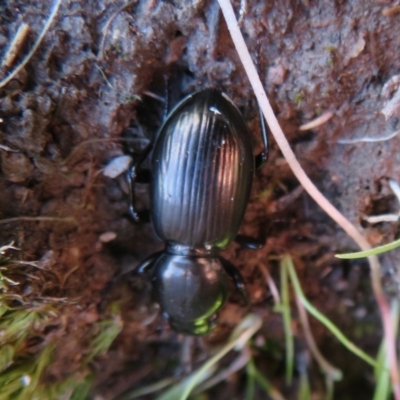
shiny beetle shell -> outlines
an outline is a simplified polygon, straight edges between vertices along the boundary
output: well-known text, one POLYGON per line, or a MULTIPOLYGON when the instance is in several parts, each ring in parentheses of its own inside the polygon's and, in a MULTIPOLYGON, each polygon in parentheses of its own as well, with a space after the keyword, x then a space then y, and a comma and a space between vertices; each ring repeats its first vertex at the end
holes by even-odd
POLYGON ((152 199, 152 218, 157 234, 165 240, 194 248, 224 248, 235 238, 243 217, 250 193, 254 170, 254 159, 251 138, 245 123, 238 109, 226 95, 214 89, 207 89, 187 97, 173 110, 159 131, 155 144, 152 159, 152 172, 153 178, 151 183, 152 199))
POLYGON ((218 258, 182 256, 163 254, 155 261, 153 279, 156 290, 157 301, 162 305, 163 312, 168 316, 169 323, 174 329, 182 333, 194 335, 202 335, 208 333, 212 327, 212 317, 226 301, 228 294, 228 278, 218 258))

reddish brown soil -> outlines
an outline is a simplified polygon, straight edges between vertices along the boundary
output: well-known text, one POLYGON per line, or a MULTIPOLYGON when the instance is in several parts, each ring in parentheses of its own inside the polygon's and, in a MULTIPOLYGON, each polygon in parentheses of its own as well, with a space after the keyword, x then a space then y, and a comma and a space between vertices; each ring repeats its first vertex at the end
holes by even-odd
MULTIPOLYGON (((113 180, 102 175, 102 168, 114 157, 130 151, 137 154, 154 135, 163 118, 162 106, 145 91, 165 97, 164 76, 168 76, 170 104, 192 91, 211 86, 223 88, 239 106, 253 134, 256 150, 261 148, 258 114, 254 96, 241 66, 216 2, 138 1, 116 13, 124 3, 105 0, 79 2, 64 0, 55 20, 40 47, 24 70, 0 91, 0 144, 16 151, 1 151, 0 218, 47 216, 76 220, 47 222, 19 221, 1 225, 0 245, 13 241, 22 251, 15 256, 25 260, 46 260, 51 266, 43 292, 54 297, 66 297, 70 300, 60 308, 60 329, 56 355, 48 373, 56 381, 77 372, 81 356, 86 353, 94 324, 105 316, 98 312, 106 284, 120 271, 133 269, 142 259, 163 247, 150 225, 134 225, 128 217, 128 187, 122 176, 113 180), (104 244, 99 235, 113 231, 117 238, 104 244), (137 138, 135 142, 120 142, 119 138, 137 138)), ((387 100, 382 93, 383 85, 400 71, 399 40, 400 34, 399 13, 381 13, 391 5, 390 1, 358 1, 315 2, 303 1, 248 1, 242 29, 252 55, 259 58, 259 71, 277 115, 298 158, 313 181, 348 218, 363 229, 373 245, 391 241, 397 234, 397 223, 383 223, 374 226, 361 221, 361 216, 399 211, 400 206, 388 187, 386 178, 400 179, 400 151, 398 138, 376 143, 339 144, 338 140, 383 136, 398 130, 398 114, 386 120, 380 112, 387 100), (298 127, 326 111, 335 112, 331 120, 312 131, 302 132, 298 127)), ((216 344, 224 343, 232 329, 250 309, 264 319, 260 337, 271 349, 255 356, 263 373, 289 397, 292 392, 283 385, 284 345, 281 317, 272 311, 272 297, 259 266, 263 263, 279 285, 279 270, 275 255, 291 253, 307 297, 365 350, 375 355, 381 338, 380 320, 370 287, 367 266, 364 262, 341 262, 333 254, 356 248, 303 191, 272 141, 268 165, 258 172, 241 232, 268 240, 263 250, 254 252, 232 245, 223 255, 240 268, 250 293, 251 306, 243 308, 236 294, 220 314, 218 327, 211 336, 193 342, 193 363, 202 362, 216 344)), ((147 285, 135 279, 133 288, 121 281, 110 296, 122 300, 123 329, 110 351, 93 365, 97 393, 108 400, 127 389, 153 382, 181 371, 179 363, 182 338, 169 329, 152 304, 147 285)), ((369 399, 373 385, 371 369, 342 347, 323 327, 313 321, 312 328, 323 353, 346 374, 335 393, 341 399, 369 399)), ((0 2, 0 55, 4 55, 22 20, 30 25, 28 40, 20 50, 20 59, 29 51, 52 7, 49 1, 40 2, 4 0, 0 2)), ((244 375, 238 374, 215 388, 210 398, 243 399, 244 375)), ((386 289, 397 294, 397 251, 383 257, 386 289)), ((321 392, 324 380, 312 362, 309 373, 314 392, 321 392)), ((308 353, 301 331, 297 329, 296 354, 308 353)), ((148 200, 147 186, 139 189, 139 204, 145 206, 148 200)))

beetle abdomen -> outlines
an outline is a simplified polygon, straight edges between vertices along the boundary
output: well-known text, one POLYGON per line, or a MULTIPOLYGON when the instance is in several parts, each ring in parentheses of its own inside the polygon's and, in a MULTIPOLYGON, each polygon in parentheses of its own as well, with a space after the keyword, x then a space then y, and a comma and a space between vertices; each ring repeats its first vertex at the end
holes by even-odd
POLYGON ((216 90, 207 89, 186 98, 174 109, 162 127, 156 140, 152 161, 153 178, 152 183, 152 204, 153 222, 158 235, 165 240, 195 247, 225 247, 236 235, 240 225, 250 193, 254 167, 254 160, 250 135, 240 113, 227 96, 216 90))
POLYGON ((206 257, 190 257, 166 254, 162 254, 155 263, 152 281, 156 296, 164 312, 168 316, 170 324, 178 331, 193 335, 206 334, 211 329, 210 320, 215 313, 225 302, 228 295, 228 278, 218 258, 206 257))

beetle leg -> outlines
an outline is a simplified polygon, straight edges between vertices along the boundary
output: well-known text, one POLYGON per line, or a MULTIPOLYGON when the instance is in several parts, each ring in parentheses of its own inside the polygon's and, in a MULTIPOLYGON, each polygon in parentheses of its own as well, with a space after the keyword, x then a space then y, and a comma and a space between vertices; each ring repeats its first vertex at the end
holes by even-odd
POLYGON ((129 213, 132 218, 135 222, 149 222, 150 218, 150 214, 148 210, 138 211, 135 206, 135 183, 150 183, 151 175, 149 170, 143 169, 141 167, 142 163, 144 162, 151 150, 153 146, 151 142, 145 149, 136 162, 132 164, 128 171, 126 175, 129 186, 130 198, 129 213))
POLYGON ((263 114, 261 109, 259 105, 258 106, 259 114, 261 127, 262 137, 264 148, 257 156, 256 154, 255 161, 256 169, 260 168, 267 162, 269 153, 269 149, 268 132, 263 114))
POLYGON ((264 246, 265 242, 259 239, 253 238, 245 235, 239 234, 235 237, 235 242, 241 245, 242 246, 252 250, 258 250, 262 248, 264 246))
POLYGON ((236 288, 241 294, 247 306, 248 302, 249 304, 249 299, 247 291, 244 282, 243 278, 241 274, 235 265, 234 265, 229 261, 221 257, 219 257, 219 258, 224 269, 226 273, 230 276, 234 283, 236 288))
MULTIPOLYGON (((98 307, 98 311, 102 313, 106 309, 107 299, 109 297, 110 293, 118 281, 125 275, 133 271, 131 270, 126 272, 122 272, 115 276, 108 282, 106 286, 102 291, 102 299, 98 307)), ((135 268, 134 272, 140 275, 147 273, 152 269, 159 256, 163 253, 161 252, 157 252, 147 258, 140 264, 135 268)))
POLYGON ((135 272, 136 273, 140 275, 147 273, 153 268, 155 264, 159 257, 165 251, 160 251, 153 254, 148 257, 141 263, 136 267, 135 272))

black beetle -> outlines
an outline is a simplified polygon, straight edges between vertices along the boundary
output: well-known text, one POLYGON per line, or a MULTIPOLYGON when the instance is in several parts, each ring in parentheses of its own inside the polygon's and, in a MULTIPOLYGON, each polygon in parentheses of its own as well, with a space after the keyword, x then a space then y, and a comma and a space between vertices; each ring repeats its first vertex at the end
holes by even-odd
POLYGON ((150 272, 154 293, 173 330, 192 335, 203 335, 210 331, 215 313, 222 307, 228 296, 228 275, 233 279, 237 288, 246 296, 245 288, 240 273, 231 263, 219 256, 218 252, 234 240, 253 248, 261 247, 257 241, 237 234, 249 199, 255 167, 260 166, 266 161, 268 146, 264 121, 262 117, 264 151, 254 158, 251 137, 241 114, 227 95, 215 89, 206 89, 188 96, 175 107, 164 122, 155 139, 146 149, 132 167, 129 174, 131 183, 131 214, 136 221, 146 219, 146 212, 137 212, 134 205, 134 182, 151 182, 151 218, 158 236, 167 242, 164 252, 155 253, 138 266, 137 272, 150 272), (151 175, 140 166, 152 149, 151 175))

